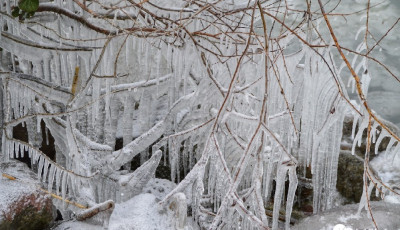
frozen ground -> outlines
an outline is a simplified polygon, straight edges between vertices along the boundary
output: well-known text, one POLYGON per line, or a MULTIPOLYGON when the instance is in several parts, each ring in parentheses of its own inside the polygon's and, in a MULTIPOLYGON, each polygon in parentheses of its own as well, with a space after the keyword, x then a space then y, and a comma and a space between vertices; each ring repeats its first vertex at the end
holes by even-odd
MULTIPOLYGON (((297 225, 291 228, 294 230, 332 230, 336 226, 337 230, 345 228, 338 228, 338 225, 343 225, 348 228, 345 230, 366 229, 373 229, 375 228, 372 222, 368 217, 368 213, 364 210, 360 215, 357 216, 358 204, 351 204, 353 205, 348 205, 338 208, 330 210, 322 214, 309 217, 305 219, 297 225)), ((391 230, 400 229, 400 220, 399 216, 400 212, 400 204, 394 204, 381 201, 379 202, 371 202, 371 206, 373 210, 373 216, 380 230, 381 229, 386 229, 391 230)))
MULTIPOLYGON (((174 220, 172 212, 168 212, 160 213, 157 202, 157 199, 155 195, 149 193, 145 193, 134 197, 127 201, 116 205, 113 213, 110 218, 109 229, 112 230, 159 230, 163 229, 166 230, 174 230, 174 220)), ((73 221, 69 221, 63 223, 55 228, 57 230, 77 229, 98 230, 103 229, 102 226, 97 226, 82 222, 73 221)))
MULTIPOLYGON (((167 180, 161 179, 151 179, 144 189, 142 194, 138 195, 127 201, 116 205, 110 219, 109 226, 109 230, 175 230, 175 218, 174 213, 170 210, 160 208, 158 202, 177 185, 167 180)), ((10 163, 0 163, 0 172, 17 178, 17 180, 11 180, 3 176, 0 179, 0 214, 7 209, 9 205, 23 195, 28 195, 34 193, 39 187, 36 175, 23 163, 12 160, 10 163)), ((67 221, 58 224, 54 229, 59 230, 85 229, 86 230, 103 230, 102 226, 91 224, 90 221, 86 222, 72 221, 67 221)), ((188 223, 185 230, 197 229, 197 227, 188 227, 194 225, 188 218, 188 223)), ((0 215, 0 222, 2 219, 2 215, 0 215)))
MULTIPOLYGON (((143 190, 143 193, 134 197, 127 201, 116 205, 114 210, 110 218, 109 227, 110 230, 175 230, 175 217, 173 212, 159 207, 158 202, 177 185, 165 179, 151 179, 143 190)), ((73 221, 68 221, 62 223, 53 229, 56 230, 70 230, 74 229, 97 230, 103 229, 102 226, 98 226, 83 222, 73 221)), ((188 219, 188 223, 184 230, 194 230, 198 228, 188 219)))

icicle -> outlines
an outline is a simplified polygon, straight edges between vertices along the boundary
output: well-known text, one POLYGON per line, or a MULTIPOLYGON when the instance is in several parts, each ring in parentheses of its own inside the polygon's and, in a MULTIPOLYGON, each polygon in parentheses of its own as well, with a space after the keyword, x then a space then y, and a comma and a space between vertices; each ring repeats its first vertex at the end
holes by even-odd
POLYGON ((273 218, 272 229, 274 230, 278 229, 279 216, 279 212, 281 204, 281 202, 284 190, 285 183, 285 179, 287 170, 286 166, 282 165, 278 167, 278 170, 276 180, 276 188, 274 200, 273 214, 273 218))
POLYGON ((48 168, 49 170, 49 164, 50 164, 48 160, 45 158, 44 159, 44 164, 43 175, 42 182, 45 183, 47 178, 48 168))
POLYGON ((32 168, 33 166, 35 162, 34 163, 35 154, 35 150, 34 149, 30 149, 29 154, 30 154, 31 164, 32 168))
MULTIPOLYGON (((143 43, 145 44, 145 69, 144 67, 145 72, 145 76, 149 76, 150 74, 149 64, 151 61, 149 60, 150 52, 151 49, 149 45, 148 46, 148 42, 143 43)), ((146 15, 147 17, 147 14, 146 15)))
POLYGON ((382 143, 383 138, 388 136, 388 134, 386 130, 383 130, 380 134, 376 142, 375 143, 375 155, 379 154, 378 153, 378 151, 381 141, 382 143))
POLYGON ((15 158, 21 158, 21 153, 23 150, 22 151, 23 147, 22 149, 21 144, 20 142, 16 142, 17 148, 17 150, 15 152, 15 158))
POLYGON ((50 167, 48 179, 48 186, 47 190, 50 192, 52 192, 53 184, 55 175, 57 171, 57 167, 56 167, 52 165, 50 165, 50 167))
POLYGON ((18 142, 14 142, 14 149, 13 158, 19 158, 20 150, 20 143, 18 142))
POLYGON ((172 57, 173 48, 172 47, 168 42, 167 51, 166 59, 168 63, 168 67, 171 68, 172 66, 172 61, 171 63, 172 57))
MULTIPOLYGON (((0 132, 2 132, 2 145, 1 145, 3 148, 3 154, 5 162, 8 162, 9 160, 9 151, 7 142, 5 129, 4 129, 0 132)), ((1 34, 1 30, 0 32, 1 34)))
POLYGON ((56 181, 56 194, 59 195, 60 195, 60 191, 61 179, 62 173, 66 173, 65 172, 59 169, 57 169, 56 172, 56 179, 55 177, 56 181))
POLYGON ((8 158, 10 159, 14 158, 14 143, 10 140, 8 140, 7 142, 8 148, 7 146, 8 152, 8 158))
POLYGON ((294 203, 294 199, 298 183, 298 181, 296 173, 296 168, 294 167, 290 167, 289 170, 289 188, 287 196, 286 207, 286 214, 285 229, 289 230, 290 228, 290 219, 292 211, 293 203, 294 203))
POLYGON ((39 116, 38 115, 36 120, 37 122, 37 127, 36 125, 37 129, 37 133, 40 133, 41 131, 41 122, 42 118, 39 116))
POLYGON ((49 129, 47 128, 45 128, 45 135, 46 141, 46 145, 49 145, 49 129))
MULTIPOLYGON (((68 173, 64 171, 63 174, 62 180, 61 183, 61 190, 62 198, 65 199, 67 190, 67 185, 68 173)), ((66 204, 64 201, 63 205, 64 203, 64 209, 66 208, 66 204)))
POLYGON ((51 60, 51 53, 47 52, 44 53, 43 65, 44 79, 48 82, 52 82, 51 75, 50 62, 51 60))
POLYGON ((131 66, 133 64, 132 61, 132 51, 134 47, 132 45, 132 41, 130 41, 135 39, 132 39, 129 35, 128 37, 126 41, 125 48, 125 60, 126 66, 131 66))
MULTIPOLYGON (((363 209, 367 210, 368 214, 369 213, 368 208, 368 200, 370 200, 371 193, 374 186, 374 184, 373 183, 369 183, 367 193, 368 191, 368 199, 367 201, 365 186, 363 186, 363 193, 361 198, 360 201, 358 210, 357 215, 361 215, 360 214, 362 210, 363 209)), ((369 180, 365 177, 364 178, 364 184, 367 183, 365 180, 369 180)))
POLYGON ((357 133, 354 139, 352 149, 352 155, 356 154, 355 153, 355 149, 356 145, 360 146, 362 142, 362 135, 364 130, 368 125, 368 119, 365 119, 360 125, 357 133))
POLYGON ((69 174, 68 178, 67 179, 67 187, 69 192, 69 196, 70 195, 75 197, 75 189, 73 181, 73 174, 69 174))
POLYGON ((45 160, 43 156, 39 156, 38 172, 38 180, 41 181, 42 177, 43 168, 44 162, 45 160))
POLYGON ((388 156, 388 152, 389 154, 393 145, 396 141, 394 138, 391 138, 388 145, 387 146, 385 151, 385 155, 388 156))

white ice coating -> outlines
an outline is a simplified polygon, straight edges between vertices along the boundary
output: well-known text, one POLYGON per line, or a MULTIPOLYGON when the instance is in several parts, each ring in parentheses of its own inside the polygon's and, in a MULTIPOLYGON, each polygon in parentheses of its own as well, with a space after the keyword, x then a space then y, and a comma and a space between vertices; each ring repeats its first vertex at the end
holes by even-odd
MULTIPOLYGON (((251 7, 244 13, 233 14, 221 19, 205 10, 200 12, 198 6, 180 0, 168 1, 152 1, 157 7, 145 5, 153 13, 174 19, 193 18, 180 24, 192 32, 190 36, 168 20, 160 21, 136 7, 128 7, 124 10, 131 17, 137 17, 134 26, 168 29, 170 33, 145 37, 138 31, 127 34, 118 30, 118 36, 108 38, 101 32, 96 32, 68 17, 47 18, 45 24, 50 30, 35 24, 22 25, 17 20, 0 14, 0 25, 8 24, 9 31, 1 31, 0 44, 4 54, 11 55, 13 73, 1 78, 4 89, 4 120, 7 124, 2 133, 2 160, 7 161, 9 157, 22 157, 26 150, 33 164, 38 165, 38 176, 48 189, 64 197, 69 196, 88 205, 112 199, 117 202, 122 202, 140 193, 148 180, 153 177, 159 165, 168 166, 171 172, 170 179, 179 184, 161 203, 173 198, 183 202, 183 191, 192 207, 193 218, 199 221, 202 227, 219 227, 226 219, 226 229, 240 227, 247 229, 269 226, 278 230, 280 208, 286 207, 286 229, 290 229, 290 218, 299 177, 306 177, 306 168, 311 167, 313 190, 313 211, 318 212, 332 208, 344 116, 351 111, 354 115, 352 134, 354 155, 356 146, 366 142, 362 134, 368 127, 368 117, 364 108, 359 108, 361 114, 351 109, 339 71, 331 60, 333 47, 310 48, 289 32, 285 32, 283 38, 269 41, 269 53, 265 53, 265 45, 257 39, 250 39, 248 49, 246 45, 251 21, 251 7), (46 125, 46 131, 54 137, 57 157, 55 162, 39 150, 42 119, 46 125), (14 139, 11 128, 24 121, 28 129, 29 143, 14 139), (272 218, 265 216, 264 208, 274 200, 272 218), (141 166, 133 172, 130 167, 131 162, 140 158, 141 166), (219 28, 206 23, 213 20, 222 20, 219 28), (74 72, 77 71, 77 85, 73 86, 74 72), (290 52, 280 52, 285 47, 292 47, 290 52), (289 185, 286 196, 286 180, 289 185), (218 34, 203 39, 209 34, 218 34), (122 140, 122 146, 116 146, 122 140)), ((94 3, 91 10, 112 18, 108 21, 90 16, 74 2, 54 1, 42 5, 49 7, 64 7, 66 13, 83 12, 86 20, 116 35, 117 28, 134 24, 119 18, 127 15, 118 10, 110 13, 94 3)), ((398 141, 387 131, 374 122, 371 140, 376 141, 375 155, 384 137, 390 138, 386 154, 400 151, 398 141)), ((367 70, 367 59, 354 57, 351 64, 361 78, 362 88, 366 96, 372 76, 367 70)), ((249 2, 245 1, 213 2, 213 9, 240 10, 249 2)), ((298 32, 298 36, 315 45, 322 45, 320 40, 313 40, 314 35, 298 32)), ((12 1, 6 0, 6 9, 0 8, 1 12, 10 11, 12 1)), ((180 213, 178 226, 182 227, 183 218, 180 213)), ((361 44, 356 50, 360 52, 366 48, 361 44)), ((110 1, 119 6, 125 1, 110 1)), ((259 26, 261 22, 258 16, 255 23, 259 26)), ((361 206, 365 207, 365 197, 361 206)))

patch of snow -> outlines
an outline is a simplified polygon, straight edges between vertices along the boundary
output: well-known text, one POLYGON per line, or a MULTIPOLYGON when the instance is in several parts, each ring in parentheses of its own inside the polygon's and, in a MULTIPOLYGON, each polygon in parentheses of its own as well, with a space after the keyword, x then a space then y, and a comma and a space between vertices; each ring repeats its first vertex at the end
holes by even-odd
MULTIPOLYGON (((143 189, 143 193, 136 196, 125 202, 117 204, 109 220, 109 230, 175 230, 176 218, 174 212, 170 210, 166 210, 161 208, 158 203, 161 200, 171 191, 175 188, 176 184, 170 181, 164 179, 152 178, 149 182, 143 189)), ((97 230, 103 229, 102 227, 90 224, 86 222, 68 221, 57 226, 54 230, 78 229, 97 230)), ((188 222, 184 229, 187 230, 198 229, 197 224, 192 222, 190 218, 186 218, 188 222)))
POLYGON ((117 204, 112 215, 111 214, 109 229, 122 230, 155 230, 159 229, 170 230, 174 230, 174 224, 175 224, 172 212, 168 212, 163 214, 160 213, 159 207, 156 196, 152 194, 141 194, 121 204, 117 204))
POLYGON ((75 229, 90 230, 103 230, 103 227, 101 226, 91 224, 79 221, 65 221, 55 227, 52 228, 52 230, 71 230, 75 229))
POLYGON ((342 224, 338 224, 334 226, 333 229, 334 230, 352 230, 352 228, 346 227, 346 226, 342 224))
POLYGON ((384 197, 384 201, 390 203, 396 204, 400 204, 400 197, 397 195, 387 195, 384 197))
POLYGON ((176 184, 168 180, 164 179, 152 178, 143 189, 143 193, 147 193, 152 194, 159 200, 161 200, 170 192, 176 187, 176 184))
POLYGON ((339 221, 341 221, 343 223, 347 223, 348 220, 355 219, 360 219, 361 217, 359 215, 355 214, 350 214, 352 215, 347 215, 341 216, 339 217, 339 221))
MULTIPOLYGON (((359 216, 356 215, 359 205, 360 204, 352 204, 340 207, 318 214, 305 218, 299 223, 290 228, 293 230, 319 230, 323 229, 327 230, 338 229, 344 229, 348 230, 353 229, 375 229, 374 225, 366 211, 361 212, 359 216), (346 228, 338 228, 344 226, 346 228)), ((400 220, 397 215, 400 213, 400 205, 381 201, 370 203, 373 211, 373 215, 379 229, 397 229, 400 225, 400 220)))

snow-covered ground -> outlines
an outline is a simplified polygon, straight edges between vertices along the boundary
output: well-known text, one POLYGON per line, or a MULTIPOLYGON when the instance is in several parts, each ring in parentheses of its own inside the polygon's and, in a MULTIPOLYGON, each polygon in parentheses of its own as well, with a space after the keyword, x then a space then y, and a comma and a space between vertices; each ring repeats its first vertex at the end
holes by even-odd
MULTIPOLYGON (((168 194, 176 185, 174 183, 164 179, 151 179, 143 190, 143 193, 136 196, 125 202, 117 204, 109 220, 109 230, 176 230, 176 218, 174 212, 166 208, 163 208, 159 206, 158 202, 168 194)), ((63 222, 53 229, 56 230, 78 229, 93 230, 100 230, 104 228, 102 226, 94 225, 87 222, 72 221, 63 222)), ((183 230, 194 230, 199 228, 188 218, 188 223, 183 230)))
MULTIPOLYGON (((125 202, 116 205, 109 222, 109 230, 176 230, 175 226, 176 220, 174 212, 166 208, 161 208, 157 203, 177 185, 165 179, 151 179, 143 190, 143 193, 136 196, 125 202)), ((22 196, 31 194, 37 192, 40 185, 37 181, 36 175, 23 163, 13 160, 9 162, 0 164, 0 170, 3 175, 0 179, 0 213, 7 212, 7 207, 22 196), (17 178, 16 180, 10 180, 5 175, 11 176, 17 178)), ((54 229, 59 230, 74 229, 97 230, 105 229, 102 226, 96 225, 89 221, 85 222, 72 220, 59 223, 54 229)), ((185 230, 198 229, 195 227, 188 227, 193 225, 188 219, 189 223, 185 230)), ((2 221, 3 216, 0 214, 0 222, 2 221)))
MULTIPOLYGON (((359 215, 357 216, 358 204, 352 204, 330 210, 324 213, 306 218, 302 222, 290 228, 294 230, 333 230, 331 229, 340 230, 344 230, 345 228, 339 228, 345 226, 347 230, 364 229, 375 229, 372 220, 367 216, 369 215, 365 210, 359 215)), ((381 201, 379 202, 371 202, 371 206, 373 211, 373 216, 380 230, 381 229, 395 230, 400 228, 400 220, 399 216, 400 210, 400 204, 394 204, 381 201)))
MULTIPOLYGON (((149 193, 145 193, 134 197, 127 201, 116 205, 110 219, 109 226, 109 230, 157 230, 161 229, 168 230, 175 230, 174 223, 173 213, 169 211, 161 212, 157 203, 157 199, 155 195, 149 193)), ((103 227, 82 222, 74 221, 69 221, 63 223, 55 228, 56 230, 77 229, 99 230, 104 228, 103 227)))

